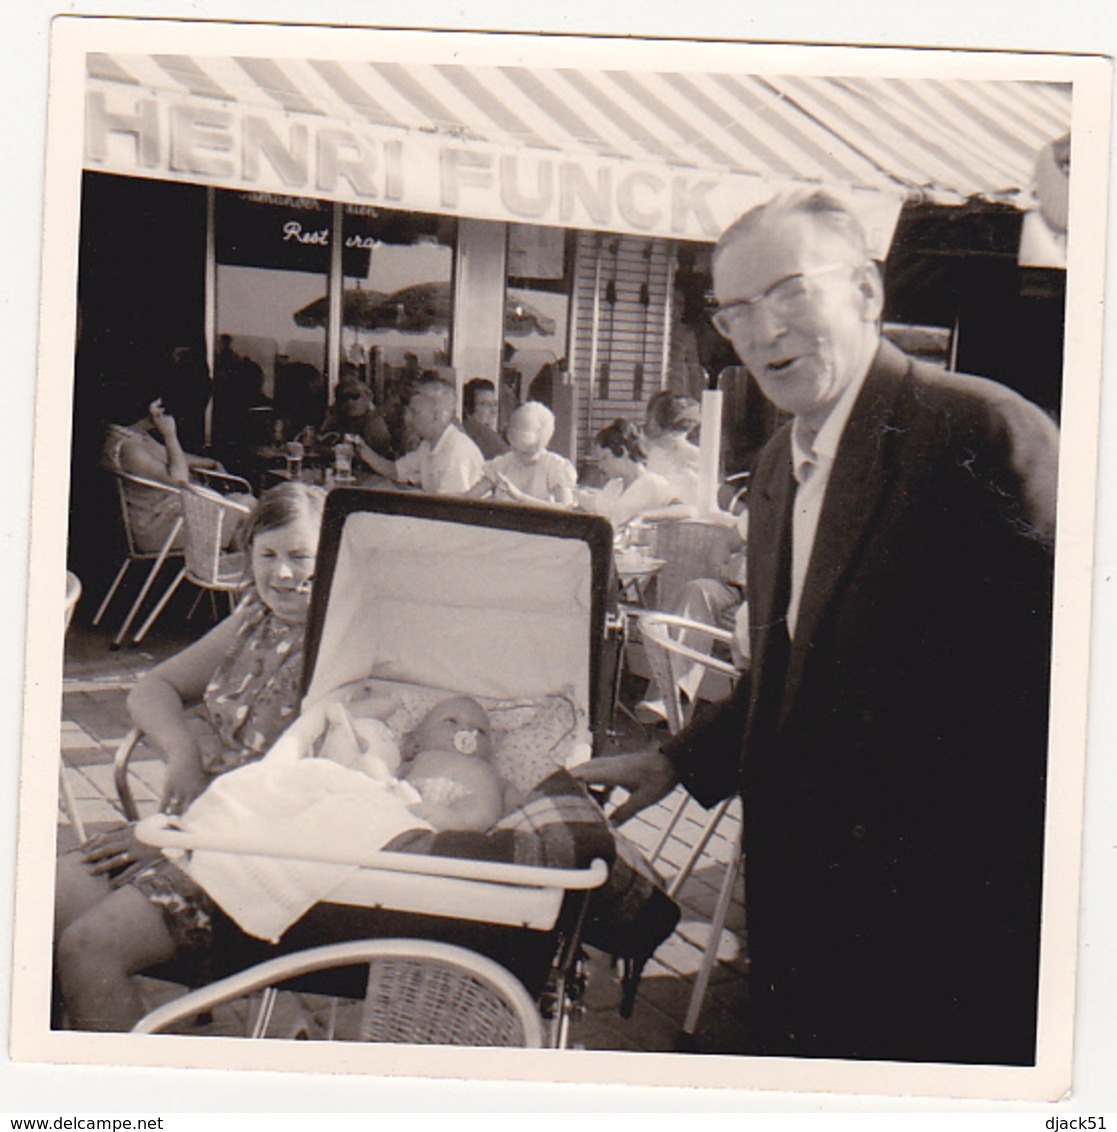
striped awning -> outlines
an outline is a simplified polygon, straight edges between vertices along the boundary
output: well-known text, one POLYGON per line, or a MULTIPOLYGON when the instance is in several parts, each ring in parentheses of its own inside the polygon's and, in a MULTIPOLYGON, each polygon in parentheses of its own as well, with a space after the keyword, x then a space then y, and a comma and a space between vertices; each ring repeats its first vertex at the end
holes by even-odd
POLYGON ((711 239, 755 196, 785 182, 812 182, 846 190, 862 202, 899 202, 913 197, 947 204, 979 199, 1029 206, 1034 165, 1040 147, 1070 130, 1070 86, 1039 82, 777 76, 367 61, 90 53, 87 57, 86 167, 516 221, 711 239))

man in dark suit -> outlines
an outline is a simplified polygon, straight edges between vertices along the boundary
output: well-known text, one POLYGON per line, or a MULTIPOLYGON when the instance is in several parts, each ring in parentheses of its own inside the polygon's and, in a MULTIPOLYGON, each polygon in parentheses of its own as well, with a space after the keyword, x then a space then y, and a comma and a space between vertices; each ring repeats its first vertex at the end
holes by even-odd
POLYGON ((1046 757, 1057 431, 1041 411, 1004 386, 918 364, 880 338, 882 286, 856 220, 824 191, 795 191, 743 216, 721 237, 713 258, 716 322, 770 399, 793 418, 762 451, 749 493, 748 590, 752 668, 732 697, 658 749, 593 761, 580 771, 585 779, 631 791, 614 817, 621 822, 680 783, 706 806, 739 790, 744 800, 745 885, 754 1053, 794 1056, 1010 1064, 1034 1063, 1046 757))

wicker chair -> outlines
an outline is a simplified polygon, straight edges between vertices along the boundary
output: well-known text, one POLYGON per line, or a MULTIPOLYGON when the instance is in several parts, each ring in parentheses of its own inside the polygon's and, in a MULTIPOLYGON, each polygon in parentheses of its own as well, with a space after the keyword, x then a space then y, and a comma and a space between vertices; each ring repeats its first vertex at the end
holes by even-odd
POLYGON ((244 551, 226 551, 221 548, 228 543, 231 529, 251 511, 245 504, 223 496, 210 488, 192 484, 181 491, 185 538, 184 547, 185 564, 134 637, 135 644, 141 642, 182 582, 188 581, 203 591, 227 593, 232 608, 236 594, 243 585, 247 562, 244 551))
MULTIPOLYGON (((688 646, 679 639, 682 634, 705 634, 713 641, 729 646, 733 636, 729 631, 667 613, 648 611, 639 616, 639 626, 646 656, 664 705, 670 732, 674 735, 688 723, 693 704, 684 704, 679 688, 680 668, 699 664, 734 681, 742 675, 731 663, 688 646)), ((696 1029, 741 863, 741 847, 739 837, 727 866, 710 923, 709 934, 682 1030, 690 1036, 696 1029)), ((711 812, 697 841, 668 887, 668 895, 675 897, 687 880, 733 801, 732 797, 721 801, 711 812)), ((648 857, 650 864, 656 861, 691 800, 684 790, 669 820, 648 857)))
POLYGON ((279 990, 292 980, 323 970, 368 966, 363 999, 351 1019, 338 1014, 335 1003, 321 1032, 281 1033, 269 1036, 301 1036, 331 1040, 486 1047, 543 1047, 543 1030, 540 1016, 526 989, 504 968, 488 958, 458 946, 407 938, 332 944, 267 961, 173 1000, 148 1014, 135 1026, 135 1032, 158 1033, 230 1002, 263 992, 247 1037, 267 1038, 279 990))
POLYGON ((697 578, 715 576, 715 558, 719 551, 724 551, 727 530, 722 524, 698 519, 671 519, 657 521, 654 525, 654 555, 665 562, 656 578, 655 607, 666 611, 677 607, 687 583, 697 578))

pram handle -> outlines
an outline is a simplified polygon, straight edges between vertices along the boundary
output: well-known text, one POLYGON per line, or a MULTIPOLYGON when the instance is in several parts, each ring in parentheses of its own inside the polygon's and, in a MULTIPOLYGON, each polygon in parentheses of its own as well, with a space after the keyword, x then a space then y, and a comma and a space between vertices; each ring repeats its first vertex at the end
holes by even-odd
POLYGON ((316 847, 311 855, 306 849, 278 843, 265 838, 231 834, 222 835, 200 834, 174 827, 175 816, 159 813, 137 822, 134 833, 141 842, 162 848, 208 851, 357 866, 393 872, 455 878, 529 887, 587 890, 601 886, 609 874, 604 860, 594 859, 586 869, 561 869, 440 856, 427 856, 402 852, 374 851, 356 854, 326 847, 316 847))

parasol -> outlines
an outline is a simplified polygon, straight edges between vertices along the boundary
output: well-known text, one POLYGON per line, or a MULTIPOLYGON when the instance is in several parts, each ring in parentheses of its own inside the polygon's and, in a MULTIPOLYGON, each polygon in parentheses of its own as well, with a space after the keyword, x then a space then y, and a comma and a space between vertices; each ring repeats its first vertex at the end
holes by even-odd
MULTIPOLYGON (((349 328, 372 331, 393 329, 406 332, 421 333, 434 329, 446 329, 450 324, 453 302, 450 282, 426 282, 405 287, 389 294, 374 291, 345 290, 343 301, 343 323, 349 328)), ((532 305, 509 295, 505 304, 505 334, 524 337, 534 332, 544 335, 552 335, 556 328, 555 322, 532 305)), ((328 315, 328 296, 323 296, 297 311, 293 316, 296 323, 304 328, 324 326, 328 315)))
MULTIPOLYGON (((350 289, 343 292, 343 325, 349 328, 371 330, 381 328, 377 312, 385 297, 383 292, 358 289, 350 289)), ((306 328, 324 327, 328 319, 329 297, 324 295, 294 313, 293 318, 297 325, 306 328)))

